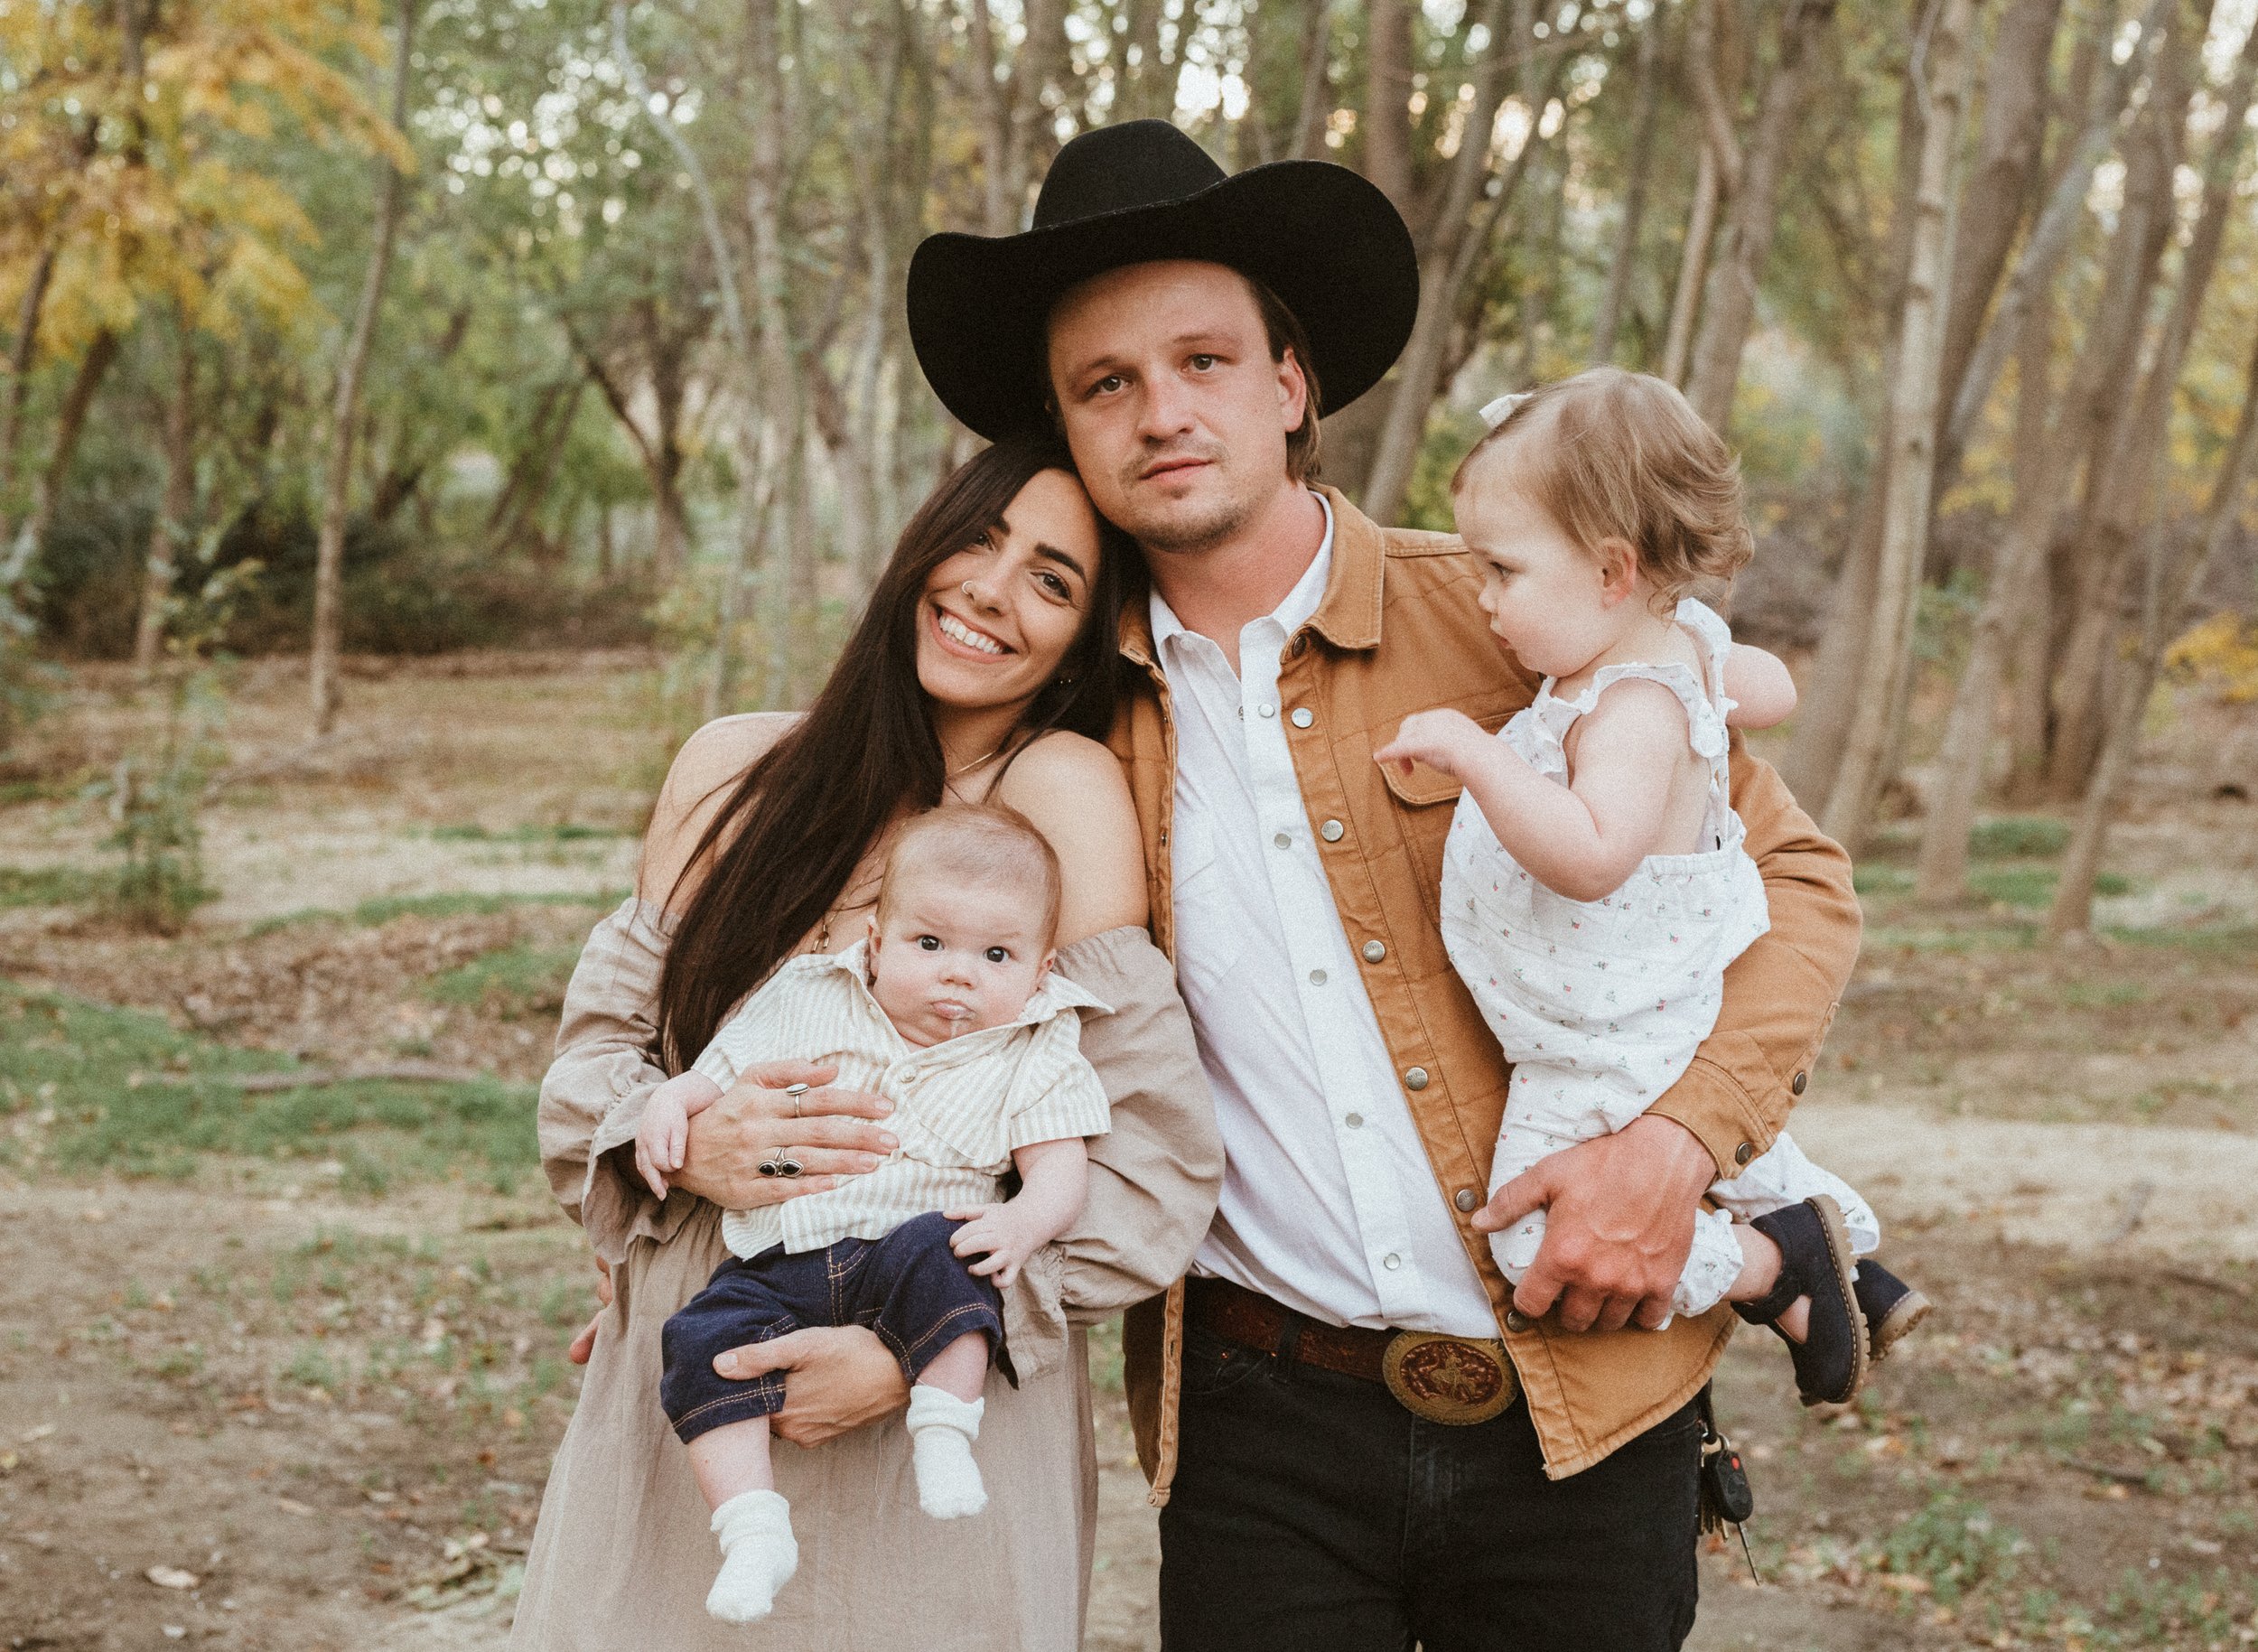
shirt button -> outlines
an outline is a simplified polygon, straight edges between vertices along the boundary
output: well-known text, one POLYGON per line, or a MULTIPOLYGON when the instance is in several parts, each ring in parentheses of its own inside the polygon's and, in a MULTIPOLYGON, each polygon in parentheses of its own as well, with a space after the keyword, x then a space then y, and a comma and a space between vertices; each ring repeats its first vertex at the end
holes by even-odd
POLYGON ((1794 1076, 1791 1085, 1791 1093, 1799 1097, 1804 1094, 1807 1086, 1808 1075, 1804 1071, 1798 1071, 1794 1076))
POLYGON ((1275 717, 1276 708, 1274 704, 1264 703, 1258 706, 1258 714, 1264 718, 1275 717))
POLYGON ((1314 721, 1314 714, 1308 707, 1299 707, 1291 712, 1291 721, 1296 728, 1306 729, 1311 726, 1314 721))
POLYGON ((1386 955, 1386 948, 1384 943, 1376 938, 1364 943, 1361 948, 1361 955, 1366 962, 1376 964, 1384 960, 1386 955))
POLYGON ((1290 847, 1292 841, 1291 835, 1284 832, 1279 832, 1274 835, 1274 842, 1276 846, 1283 849, 1290 847))
POLYGON ((1343 835, 1345 829, 1340 822, 1336 819, 1328 819, 1320 825, 1320 835, 1328 843, 1339 842, 1343 835))
POLYGON ((1328 972, 1319 967, 1309 972, 1309 979, 1312 985, 1322 985, 1328 981, 1328 972))
POLYGON ((1736 1164, 1745 1166, 1755 1157, 1755 1150, 1752 1143, 1744 1142, 1736 1148, 1733 1157, 1736 1164))
POLYGON ((1483 1202, 1480 1193, 1476 1189, 1470 1187, 1460 1190, 1453 1197, 1453 1205, 1458 1211, 1463 1214, 1470 1214, 1477 1209, 1483 1202))
POLYGON ((1357 1113, 1349 1113, 1345 1116, 1344 1123, 1346 1126, 1352 1129, 1361 1127, 1364 1122, 1361 1115, 1357 1113))
POLYGON ((1394 1272, 1401 1267, 1401 1258, 1398 1253, 1389 1253, 1383 1260, 1383 1265, 1387 1269, 1394 1272))
POLYGON ((1510 1332, 1516 1334, 1526 1332, 1531 1328, 1532 1321, 1516 1308, 1508 1311, 1505 1321, 1506 1329, 1510 1332))
POLYGON ((1415 1092, 1423 1090, 1430 1083, 1430 1077, 1424 1067, 1414 1066, 1404 1072, 1404 1084, 1407 1088, 1415 1092))

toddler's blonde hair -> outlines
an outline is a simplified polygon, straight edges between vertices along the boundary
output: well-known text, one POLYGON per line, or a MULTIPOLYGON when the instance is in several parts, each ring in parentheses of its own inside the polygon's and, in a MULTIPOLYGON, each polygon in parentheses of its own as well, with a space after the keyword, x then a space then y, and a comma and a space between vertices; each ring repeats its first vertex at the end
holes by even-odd
POLYGON ((1676 388, 1659 378, 1608 367, 1591 369, 1537 388, 1520 398, 1462 459, 1451 483, 1454 496, 1466 487, 1478 464, 1510 464, 1510 481, 1585 549, 1614 537, 1631 545, 1659 605, 1675 601, 1703 580, 1728 580, 1749 561, 1754 545, 1745 519, 1738 459, 1676 388))
POLYGON ((946 804, 912 817, 900 828, 886 856, 876 913, 882 924, 890 909, 890 898, 901 873, 943 876, 956 882, 1030 895, 1039 902, 1044 944, 1054 941, 1062 898, 1062 879, 1056 853, 1039 829, 1022 813, 1001 804, 946 804))

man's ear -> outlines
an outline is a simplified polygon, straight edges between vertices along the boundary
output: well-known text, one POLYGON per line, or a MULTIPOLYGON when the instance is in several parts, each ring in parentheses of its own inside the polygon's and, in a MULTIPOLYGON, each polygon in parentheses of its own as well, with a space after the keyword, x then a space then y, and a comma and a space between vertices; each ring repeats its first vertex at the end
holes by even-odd
POLYGON ((1291 434, 1301 430, 1308 415, 1308 387, 1306 375, 1292 347, 1288 345, 1276 364, 1280 401, 1285 433, 1291 434))
POLYGON ((1604 605, 1611 607, 1631 597, 1636 592, 1638 570, 1636 548, 1624 539, 1611 537, 1601 541, 1592 551, 1600 571, 1601 597, 1604 605))

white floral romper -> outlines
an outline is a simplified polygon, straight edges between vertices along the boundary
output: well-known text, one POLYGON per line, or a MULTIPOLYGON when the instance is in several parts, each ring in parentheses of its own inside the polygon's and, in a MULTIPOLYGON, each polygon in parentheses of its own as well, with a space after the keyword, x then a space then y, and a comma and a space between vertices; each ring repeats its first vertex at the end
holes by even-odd
MULTIPOLYGON (((1470 792, 1460 798, 1446 846, 1440 923, 1451 958, 1514 1068, 1489 1188, 1491 1191, 1556 1150, 1623 1128, 1675 1084, 1716 1022, 1725 967, 1769 928, 1765 889, 1729 798, 1727 710, 1722 671, 1731 632, 1714 611, 1689 598, 1675 611, 1705 662, 1705 682, 1683 663, 1606 666, 1575 700, 1555 697, 1552 678, 1498 736, 1544 777, 1567 785, 1566 734, 1614 683, 1635 677, 1670 687, 1684 705, 1693 750, 1709 761, 1711 775, 1702 853, 1647 856, 1619 889, 1595 901, 1571 901, 1541 884, 1503 848, 1470 792)), ((1674 1312, 1699 1314, 1720 1302, 1741 1266, 1731 1224, 1826 1192, 1841 1206, 1855 1251, 1866 1255, 1879 1244, 1879 1223, 1866 1202, 1839 1178, 1815 1166, 1784 1133, 1769 1151, 1710 1190, 1718 1209, 1703 1211, 1673 1303, 1674 1312)), ((1534 1260, 1544 1228, 1542 1210, 1491 1239, 1503 1272, 1516 1283, 1534 1260)))

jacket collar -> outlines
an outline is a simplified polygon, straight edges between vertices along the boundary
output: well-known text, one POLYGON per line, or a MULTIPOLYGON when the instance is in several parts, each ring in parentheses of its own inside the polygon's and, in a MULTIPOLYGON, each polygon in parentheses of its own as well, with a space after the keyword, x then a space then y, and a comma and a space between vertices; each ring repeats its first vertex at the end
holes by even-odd
MULTIPOLYGON (((1313 490, 1324 497, 1331 512, 1330 538, 1331 566, 1323 595, 1307 623, 1336 648, 1358 650, 1376 648, 1380 642, 1384 589, 1385 541, 1383 530, 1335 488, 1319 483, 1313 490)), ((1120 653, 1139 666, 1152 671, 1156 667, 1157 652, 1147 602, 1134 600, 1124 604, 1120 630, 1120 653)))

